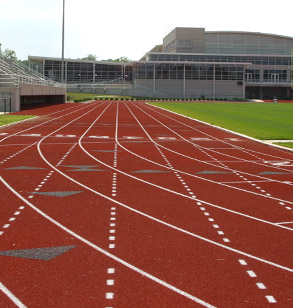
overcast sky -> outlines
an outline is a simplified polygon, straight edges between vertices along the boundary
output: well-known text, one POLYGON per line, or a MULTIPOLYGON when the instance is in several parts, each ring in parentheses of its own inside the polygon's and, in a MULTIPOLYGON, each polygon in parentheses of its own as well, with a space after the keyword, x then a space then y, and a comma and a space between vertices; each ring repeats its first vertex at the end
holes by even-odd
MULTIPOLYGON (((65 7, 65 58, 81 58, 91 53, 96 55, 99 60, 126 56, 133 60, 138 60, 155 45, 162 43, 163 37, 175 27, 201 27, 209 31, 225 30, 258 32, 278 34, 293 37, 293 0, 270 1, 266 0, 211 0, 207 1, 187 0, 174 1, 152 0, 143 1, 135 0, 66 0, 65 7)), ((0 43, 2 43, 2 50, 6 48, 13 49, 20 59, 27 59, 28 55, 40 56, 61 57, 62 17, 62 6, 63 0, 0 0, 0 43)))

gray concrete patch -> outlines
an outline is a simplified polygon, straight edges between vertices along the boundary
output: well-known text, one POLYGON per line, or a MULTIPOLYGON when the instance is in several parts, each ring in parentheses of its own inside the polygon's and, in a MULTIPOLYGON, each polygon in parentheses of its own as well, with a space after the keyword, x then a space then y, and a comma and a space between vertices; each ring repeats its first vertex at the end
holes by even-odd
POLYGON ((140 170, 132 172, 133 173, 170 173, 170 171, 166 171, 154 170, 140 170))
POLYGON ((28 194, 33 194, 49 196, 56 197, 65 197, 81 193, 84 191, 56 191, 54 192, 31 192, 28 194))
POLYGON ((42 170, 47 168, 28 167, 26 166, 21 166, 17 167, 5 168, 5 170, 42 170))
POLYGON ((117 152, 121 152, 121 151, 107 150, 91 150, 97 152, 111 153, 117 152))
POLYGON ((293 174, 293 173, 287 172, 277 172, 265 171, 257 174, 259 174, 259 175, 274 174, 293 174))
POLYGON ((21 258, 27 259, 31 259, 47 261, 51 260, 63 254, 76 247, 77 246, 65 246, 61 247, 57 247, 41 248, 28 249, 18 250, 0 251, 0 255, 5 256, 21 258))
POLYGON ((231 173, 229 174, 233 173, 231 172, 217 171, 203 171, 196 173, 199 174, 228 174, 231 173))
POLYGON ((74 168, 76 169, 70 170, 67 171, 74 172, 86 172, 90 171, 91 172, 95 171, 96 172, 102 171, 106 171, 108 170, 98 169, 94 169, 99 166, 95 165, 93 166, 89 165, 91 166, 85 165, 79 165, 73 166, 74 165, 70 166, 65 166, 63 167, 74 168))

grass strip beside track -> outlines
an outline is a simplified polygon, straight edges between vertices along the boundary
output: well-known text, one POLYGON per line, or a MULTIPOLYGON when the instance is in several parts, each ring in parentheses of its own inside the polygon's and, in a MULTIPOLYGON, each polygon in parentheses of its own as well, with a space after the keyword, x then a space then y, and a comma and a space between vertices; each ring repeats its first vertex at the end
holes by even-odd
POLYGON ((272 143, 274 144, 285 147, 292 148, 293 150, 293 142, 281 142, 279 143, 272 143))
POLYGON ((33 115, 22 115, 24 116, 18 115, 0 115, 0 126, 1 126, 9 124, 20 121, 36 117, 33 115))
POLYGON ((277 104, 265 103, 190 103, 174 102, 170 103, 156 102, 152 102, 149 104, 156 106, 187 116, 243 134, 259 139, 266 140, 293 140, 293 104, 285 104, 279 103, 277 104))

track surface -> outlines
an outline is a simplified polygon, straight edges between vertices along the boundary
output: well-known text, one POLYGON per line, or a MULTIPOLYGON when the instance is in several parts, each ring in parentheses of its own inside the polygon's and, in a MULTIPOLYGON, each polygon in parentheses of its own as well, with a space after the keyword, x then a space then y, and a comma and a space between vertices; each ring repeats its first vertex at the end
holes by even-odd
POLYGON ((33 110, 39 117, 25 122, 0 128, 0 212, 0 265, 1 269, 0 288, 0 307, 170 307, 293 307, 293 301, 293 241, 293 154, 288 151, 277 149, 143 103, 123 102, 97 102, 89 104, 71 104, 50 106, 33 110))

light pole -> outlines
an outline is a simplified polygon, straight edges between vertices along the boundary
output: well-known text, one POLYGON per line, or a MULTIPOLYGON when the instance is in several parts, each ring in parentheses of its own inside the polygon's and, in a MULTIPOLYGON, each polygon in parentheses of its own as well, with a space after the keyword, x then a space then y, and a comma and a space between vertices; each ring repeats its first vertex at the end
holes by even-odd
POLYGON ((62 28, 62 56, 61 73, 61 83, 64 83, 64 26, 65 10, 65 0, 63 0, 63 11, 62 28))

